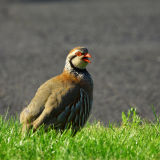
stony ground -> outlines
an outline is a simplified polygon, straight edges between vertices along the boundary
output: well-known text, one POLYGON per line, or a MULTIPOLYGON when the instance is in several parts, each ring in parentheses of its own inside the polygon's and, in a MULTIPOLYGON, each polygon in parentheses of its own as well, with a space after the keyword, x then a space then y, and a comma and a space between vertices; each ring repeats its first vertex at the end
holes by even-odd
POLYGON ((103 121, 105 123, 121 120, 121 112, 130 109, 129 105, 135 106, 140 114, 148 119, 153 119, 153 115, 151 105, 154 105, 158 113, 160 113, 160 0, 136 0, 132 1, 124 0, 118 0, 90 1, 92 0, 82 1, 78 0, 72 1, 63 0, 59 1, 20 0, 14 1, 10 0, 0 0, 0 113, 4 114, 8 108, 9 115, 19 114, 23 107, 28 104, 36 91, 39 85, 51 77, 60 73, 63 69, 66 56, 69 50, 76 46, 82 45, 88 48, 93 57, 93 62, 87 68, 92 75, 94 80, 94 101, 91 120, 95 119, 103 121))

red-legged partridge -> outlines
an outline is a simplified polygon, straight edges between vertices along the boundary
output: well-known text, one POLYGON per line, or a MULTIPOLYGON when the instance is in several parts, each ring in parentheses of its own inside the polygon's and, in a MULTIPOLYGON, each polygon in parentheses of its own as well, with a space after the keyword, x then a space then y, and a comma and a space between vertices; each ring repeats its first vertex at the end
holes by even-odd
POLYGON ((28 106, 21 112, 20 117, 20 121, 23 126, 22 131, 24 132, 30 128, 36 129, 43 124, 46 127, 53 126, 57 130, 63 130, 72 126, 72 129, 75 133, 84 126, 89 116, 92 107, 93 91, 93 83, 92 79, 90 75, 86 69, 87 64, 91 62, 89 59, 91 56, 86 48, 82 47, 76 47, 70 51, 66 59, 65 66, 63 72, 59 75, 50 79, 40 86, 35 95, 28 106))

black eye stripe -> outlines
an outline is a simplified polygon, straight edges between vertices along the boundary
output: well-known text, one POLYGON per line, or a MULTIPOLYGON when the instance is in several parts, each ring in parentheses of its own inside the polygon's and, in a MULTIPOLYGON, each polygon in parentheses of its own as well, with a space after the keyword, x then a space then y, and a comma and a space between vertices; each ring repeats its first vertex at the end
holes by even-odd
POLYGON ((72 56, 72 57, 69 62, 72 67, 74 68, 74 64, 73 66, 72 61, 77 55, 76 55, 72 56))
POLYGON ((72 61, 72 59, 73 59, 78 55, 73 55, 75 56, 71 56, 73 57, 69 60, 72 61))

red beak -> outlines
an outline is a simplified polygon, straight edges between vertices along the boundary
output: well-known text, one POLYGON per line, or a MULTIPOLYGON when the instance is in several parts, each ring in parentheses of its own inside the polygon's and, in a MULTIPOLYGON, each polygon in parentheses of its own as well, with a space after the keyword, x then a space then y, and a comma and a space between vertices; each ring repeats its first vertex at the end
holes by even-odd
POLYGON ((91 55, 89 53, 85 53, 87 54, 84 54, 83 60, 86 62, 91 63, 91 61, 87 58, 91 58, 91 55))

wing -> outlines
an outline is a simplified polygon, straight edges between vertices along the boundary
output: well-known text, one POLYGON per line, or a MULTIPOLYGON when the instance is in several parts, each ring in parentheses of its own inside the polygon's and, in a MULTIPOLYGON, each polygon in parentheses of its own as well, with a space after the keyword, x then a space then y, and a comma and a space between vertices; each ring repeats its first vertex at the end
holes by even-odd
POLYGON ((49 81, 45 82, 43 85, 42 84, 39 88, 36 93, 34 97, 31 101, 29 105, 25 108, 24 109, 21 113, 20 116, 20 122, 22 123, 26 123, 31 122, 35 119, 40 115, 44 108, 44 106, 48 98, 51 93, 51 87, 49 81))
POLYGON ((36 130, 41 124, 50 125, 54 125, 54 128, 57 129, 62 129, 62 130, 68 127, 72 124, 72 126, 75 130, 78 129, 84 125, 89 115, 91 108, 91 104, 89 98, 89 97, 84 89, 76 87, 75 87, 68 89, 60 90, 54 94, 50 96, 46 104, 45 108, 41 114, 33 123, 33 128, 36 130))
POLYGON ((62 129, 62 130, 67 128, 71 126, 69 125, 72 125, 72 129, 77 130, 82 127, 83 127, 87 120, 89 116, 89 114, 91 110, 91 105, 90 100, 88 95, 84 89, 80 88, 80 89, 77 99, 75 95, 75 100, 71 103, 66 106, 65 107, 56 117, 54 123, 54 127, 57 128, 62 129))

